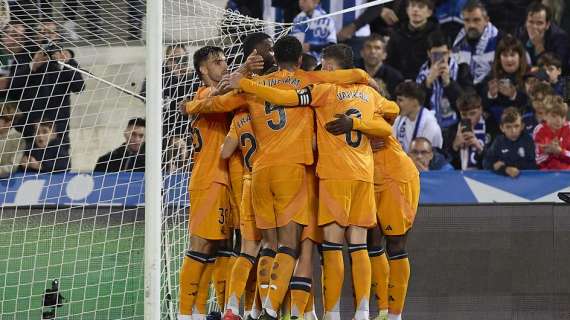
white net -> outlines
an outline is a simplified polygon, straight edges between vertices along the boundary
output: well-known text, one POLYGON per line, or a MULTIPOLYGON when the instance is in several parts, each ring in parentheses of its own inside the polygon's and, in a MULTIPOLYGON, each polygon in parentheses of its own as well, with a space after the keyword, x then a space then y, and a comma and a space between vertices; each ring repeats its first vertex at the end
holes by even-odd
POLYGON ((143 0, 30 1, 11 2, 11 21, 3 30, 0 75, 0 153, 0 313, 2 319, 138 319, 143 317, 144 301, 144 172, 144 148, 161 148, 163 152, 163 227, 162 318, 169 318, 177 314, 178 272, 187 243, 188 208, 187 179, 191 171, 191 139, 188 133, 188 120, 178 113, 175 103, 192 94, 200 84, 191 69, 193 52, 205 43, 223 46, 232 65, 241 62, 240 44, 251 32, 271 30, 275 38, 287 32, 288 26, 255 20, 221 8, 223 1, 164 0, 164 47, 167 52, 163 69, 163 146, 145 146, 142 120, 129 120, 144 117, 144 66, 145 5, 143 0))

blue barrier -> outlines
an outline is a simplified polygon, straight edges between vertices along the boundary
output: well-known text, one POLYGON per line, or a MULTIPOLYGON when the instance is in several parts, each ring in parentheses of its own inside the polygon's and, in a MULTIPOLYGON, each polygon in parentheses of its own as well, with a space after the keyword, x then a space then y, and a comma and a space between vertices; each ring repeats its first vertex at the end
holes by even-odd
MULTIPOLYGON (((26 174, 18 173, 7 179, 0 179, 0 206, 35 205, 69 205, 140 206, 144 205, 144 173, 92 173, 26 174)), ((485 171, 470 171, 466 172, 452 171, 450 172, 426 172, 421 174, 421 204, 460 204, 530 202, 559 202, 556 195, 559 191, 570 192, 570 172, 548 172, 530 171, 524 172, 516 179, 501 176, 485 171)), ((165 204, 188 206, 187 179, 186 175, 172 175, 164 177, 165 191, 163 195, 165 204)))

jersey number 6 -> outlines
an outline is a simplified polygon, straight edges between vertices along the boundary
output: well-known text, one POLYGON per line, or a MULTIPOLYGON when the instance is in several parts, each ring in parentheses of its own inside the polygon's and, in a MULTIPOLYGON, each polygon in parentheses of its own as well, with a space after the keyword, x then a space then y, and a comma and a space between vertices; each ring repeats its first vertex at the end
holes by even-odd
MULTIPOLYGON (((345 139, 347 144, 352 147, 355 148, 359 147, 362 139, 362 134, 360 131, 356 131, 352 130, 352 131, 345 133, 345 139)), ((354 116, 357 118, 362 118, 362 116, 361 112, 357 109, 353 108, 347 110, 344 114, 347 116, 354 116)))

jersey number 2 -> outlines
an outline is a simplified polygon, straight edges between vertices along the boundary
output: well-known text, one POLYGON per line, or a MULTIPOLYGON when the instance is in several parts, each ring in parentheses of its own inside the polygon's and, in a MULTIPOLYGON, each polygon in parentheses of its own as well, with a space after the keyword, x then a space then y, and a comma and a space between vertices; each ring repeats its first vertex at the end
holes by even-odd
POLYGON ((272 119, 267 121, 268 126, 272 129, 277 131, 285 127, 287 120, 286 113, 283 106, 277 106, 268 102, 265 102, 265 115, 269 115, 274 112, 277 112, 279 117, 278 122, 276 122, 272 119))
POLYGON ((247 141, 250 141, 250 146, 246 153, 244 154, 243 159, 245 164, 249 170, 250 171, 252 171, 252 166, 251 159, 253 155, 257 148, 257 144, 254 136, 250 133, 243 133, 240 137, 240 142, 243 149, 247 146, 247 141))

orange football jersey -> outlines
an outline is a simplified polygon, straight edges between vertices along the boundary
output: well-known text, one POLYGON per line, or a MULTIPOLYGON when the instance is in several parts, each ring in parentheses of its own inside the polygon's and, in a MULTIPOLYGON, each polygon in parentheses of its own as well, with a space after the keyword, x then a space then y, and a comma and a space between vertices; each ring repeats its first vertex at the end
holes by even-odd
MULTIPOLYGON (((199 190, 208 188, 212 182, 223 184, 229 186, 228 163, 220 157, 220 148, 224 141, 229 126, 226 114, 199 114, 195 119, 192 126, 193 158, 193 166, 189 188, 191 190, 199 190)), ((198 91, 194 99, 204 99, 209 93, 211 88, 201 87, 198 91)))
POLYGON ((255 138, 251 122, 251 117, 249 113, 246 109, 242 109, 235 112, 228 134, 228 136, 238 141, 243 160, 244 168, 244 174, 250 174, 253 166, 253 160, 255 156, 257 148, 257 142, 255 138))

